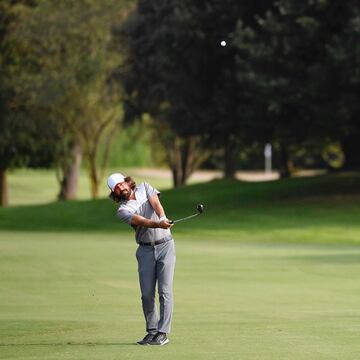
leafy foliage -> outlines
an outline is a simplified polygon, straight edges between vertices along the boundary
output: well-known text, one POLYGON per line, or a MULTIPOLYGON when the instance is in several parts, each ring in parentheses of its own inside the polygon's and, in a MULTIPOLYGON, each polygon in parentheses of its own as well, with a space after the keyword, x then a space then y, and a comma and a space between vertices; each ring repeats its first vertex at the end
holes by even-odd
POLYGON ((21 70, 16 79, 29 100, 29 105, 35 113, 39 114, 55 127, 59 133, 56 159, 59 164, 71 162, 74 144, 80 148, 87 163, 94 197, 96 197, 102 174, 99 168, 103 170, 107 160, 111 139, 119 125, 122 116, 121 105, 121 92, 119 86, 111 80, 114 69, 118 67, 121 61, 121 54, 113 47, 111 29, 123 14, 127 1, 120 2, 109 0, 105 4, 89 0, 55 2, 43 0, 35 7, 24 12, 20 22, 13 27, 12 36, 13 43, 17 43, 18 61, 21 70), (107 146, 100 159, 100 142, 105 142, 107 146))

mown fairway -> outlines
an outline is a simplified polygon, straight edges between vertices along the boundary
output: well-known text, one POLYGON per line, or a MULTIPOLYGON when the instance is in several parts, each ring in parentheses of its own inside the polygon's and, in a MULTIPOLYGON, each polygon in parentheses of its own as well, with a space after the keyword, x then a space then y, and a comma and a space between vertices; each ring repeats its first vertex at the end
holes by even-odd
POLYGON ((170 344, 161 348, 135 346, 134 342, 144 335, 144 323, 140 304, 133 233, 114 218, 113 209, 108 200, 89 201, 0 209, 0 359, 223 359, 360 359, 360 353, 360 234, 359 175, 354 175, 325 177, 256 184, 218 181, 162 193, 162 197, 169 216, 175 218, 192 213, 197 202, 203 202, 208 210, 203 216, 177 226, 173 231, 176 240, 177 264, 175 279, 175 312, 170 344))

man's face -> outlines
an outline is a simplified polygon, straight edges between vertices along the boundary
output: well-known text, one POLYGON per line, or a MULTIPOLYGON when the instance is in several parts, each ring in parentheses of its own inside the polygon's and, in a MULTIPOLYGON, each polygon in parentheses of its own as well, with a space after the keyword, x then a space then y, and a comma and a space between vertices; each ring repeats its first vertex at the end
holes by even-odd
POLYGON ((115 186, 114 191, 115 194, 120 197, 121 200, 128 200, 130 197, 131 193, 131 189, 128 183, 124 181, 124 182, 119 183, 115 186))

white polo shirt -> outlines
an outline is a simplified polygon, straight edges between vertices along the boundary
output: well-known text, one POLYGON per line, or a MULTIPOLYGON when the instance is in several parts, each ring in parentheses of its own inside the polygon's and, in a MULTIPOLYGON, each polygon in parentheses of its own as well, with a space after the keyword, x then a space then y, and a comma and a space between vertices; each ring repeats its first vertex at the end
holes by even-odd
MULTIPOLYGON (((159 217, 154 210, 149 202, 149 198, 157 194, 160 198, 160 192, 145 181, 134 189, 136 199, 121 202, 116 215, 123 221, 131 226, 131 221, 134 214, 139 215, 145 218, 155 221, 159 221, 159 217)), ((132 226, 135 230, 136 243, 150 243, 167 238, 171 238, 171 233, 170 229, 152 228, 148 228, 140 226, 132 226)))

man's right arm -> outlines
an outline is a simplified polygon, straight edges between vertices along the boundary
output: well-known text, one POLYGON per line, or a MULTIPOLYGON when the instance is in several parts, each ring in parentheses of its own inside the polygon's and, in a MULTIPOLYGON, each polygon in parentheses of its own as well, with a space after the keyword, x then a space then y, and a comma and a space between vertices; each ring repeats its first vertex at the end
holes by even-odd
POLYGON ((134 214, 131 219, 131 225, 134 226, 140 226, 150 228, 160 228, 167 229, 172 227, 174 225, 169 222, 170 221, 165 220, 161 221, 161 222, 148 219, 143 217, 139 215, 134 214))

